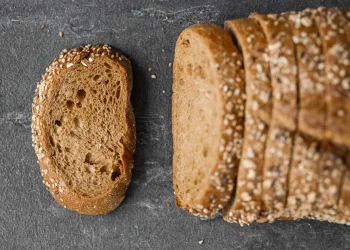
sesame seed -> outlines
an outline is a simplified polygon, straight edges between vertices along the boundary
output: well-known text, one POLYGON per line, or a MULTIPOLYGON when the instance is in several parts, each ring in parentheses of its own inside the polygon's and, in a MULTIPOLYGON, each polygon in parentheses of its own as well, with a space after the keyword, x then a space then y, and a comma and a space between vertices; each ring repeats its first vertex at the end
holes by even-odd
POLYGON ((154 79, 156 78, 156 75, 153 74, 152 76, 151 74, 151 78, 154 79))
POLYGON ((64 34, 61 30, 61 32, 59 32, 59 36, 62 37, 64 36, 64 34))
POLYGON ((42 30, 46 27, 43 23, 40 28, 42 30))

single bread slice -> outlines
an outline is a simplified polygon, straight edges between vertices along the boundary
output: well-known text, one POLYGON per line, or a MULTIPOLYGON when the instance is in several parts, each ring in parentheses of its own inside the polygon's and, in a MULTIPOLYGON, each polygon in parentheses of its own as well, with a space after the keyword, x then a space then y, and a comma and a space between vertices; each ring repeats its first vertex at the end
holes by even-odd
POLYGON ((242 67, 242 60, 228 33, 215 25, 207 24, 198 24, 184 30, 180 35, 176 43, 173 73, 172 121, 173 144, 174 148, 173 163, 173 181, 175 193, 176 205, 187 210, 195 215, 204 217, 214 215, 229 201, 234 185, 234 179, 241 153, 242 136, 243 132, 244 100, 244 73, 242 67))
POLYGON ((262 172, 264 161, 265 145, 271 118, 272 104, 272 90, 270 80, 270 71, 267 48, 267 42, 263 31, 258 23, 253 19, 240 19, 225 21, 225 29, 231 32, 236 39, 243 53, 244 61, 246 89, 247 98, 245 111, 244 134, 242 156, 239 166, 236 184, 235 192, 232 196, 232 200, 228 206, 223 209, 223 217, 226 221, 240 224, 241 225, 248 225, 259 218, 261 206, 261 194, 262 172))
POLYGON ((35 151, 38 157, 44 184, 58 203, 67 208, 82 214, 94 215, 107 213, 115 209, 124 199, 126 190, 131 180, 131 172, 133 159, 132 155, 135 149, 135 123, 130 98, 132 83, 132 73, 130 61, 120 52, 114 51, 107 45, 100 45, 94 46, 88 45, 79 47, 69 51, 63 50, 59 57, 46 69, 46 73, 38 84, 33 104, 32 132, 35 151))
POLYGON ((345 138, 350 134, 346 131, 350 128, 343 127, 346 123, 346 117, 350 115, 347 108, 349 100, 347 87, 345 83, 349 74, 348 67, 350 56, 348 49, 349 47, 344 29, 346 22, 339 9, 333 8, 320 8, 313 12, 322 40, 323 51, 325 55, 326 89, 326 98, 325 139, 323 143, 322 163, 318 179, 317 195, 312 217, 321 220, 326 220, 335 222, 339 221, 339 209, 338 204, 340 193, 342 180, 345 169, 347 153, 347 146, 340 145, 347 141, 339 138, 341 137, 345 138))
POLYGON ((270 61, 271 79, 273 98, 272 118, 266 144, 265 159, 263 173, 262 200, 262 214, 268 222, 272 222, 283 214, 285 209, 288 186, 288 180, 290 164, 292 159, 292 151, 294 135, 297 124, 297 68, 291 30, 286 16, 273 14, 265 15, 252 13, 250 17, 255 18, 260 24, 265 34, 268 44, 268 48, 270 61))
POLYGON ((304 11, 293 13, 286 13, 293 33, 293 39, 296 49, 296 55, 298 66, 299 98, 299 105, 297 133, 295 135, 294 147, 289 177, 289 187, 285 217, 296 219, 307 217, 311 214, 313 205, 316 200, 317 186, 317 181, 322 152, 321 147, 325 132, 325 114, 326 110, 325 101, 325 89, 324 56, 322 50, 322 43, 317 26, 309 9, 304 11))
MULTIPOLYGON (((347 155, 347 159, 345 164, 346 166, 345 172, 343 178, 339 201, 338 206, 339 204, 339 210, 341 214, 341 218, 339 219, 339 223, 344 223, 349 224, 350 222, 350 153, 348 150, 347 155)), ((350 9, 343 9, 342 11, 344 16, 346 20, 346 26, 344 27, 345 33, 346 33, 348 42, 350 42, 350 9)))

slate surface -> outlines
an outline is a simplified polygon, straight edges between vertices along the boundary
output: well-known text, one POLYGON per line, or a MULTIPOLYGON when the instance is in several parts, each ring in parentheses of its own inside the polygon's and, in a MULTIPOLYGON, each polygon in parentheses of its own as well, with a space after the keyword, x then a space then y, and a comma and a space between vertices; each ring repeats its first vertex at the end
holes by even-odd
POLYGON ((167 66, 173 60, 174 46, 177 37, 183 28, 198 22, 212 22, 222 25, 225 19, 245 17, 252 11, 266 13, 299 10, 308 7, 329 6, 350 7, 350 0, 319 1, 305 0, 292 1, 288 0, 212 1, 206 0, 184 1, 149 1, 145 0, 125 1, 54 1, 0 0, 0 244, 0 249, 350 249, 350 227, 306 220, 298 222, 282 221, 272 224, 254 225, 244 228, 226 223, 219 218, 202 220, 174 207, 173 199, 171 162, 172 150, 171 127, 171 69, 167 66), (63 208, 54 202, 42 183, 32 146, 30 129, 31 105, 36 83, 44 72, 45 68, 61 50, 88 43, 106 43, 124 50, 132 60, 135 80, 132 100, 136 116, 138 140, 133 180, 127 194, 127 198, 120 208, 108 215, 93 217, 78 215, 63 208), (57 34, 61 31, 65 33, 62 38, 57 34), (42 24, 47 25, 44 30, 39 29, 42 24), (173 205, 169 208, 165 202, 169 202, 173 205), (156 79, 151 78, 152 73, 156 75, 156 79))

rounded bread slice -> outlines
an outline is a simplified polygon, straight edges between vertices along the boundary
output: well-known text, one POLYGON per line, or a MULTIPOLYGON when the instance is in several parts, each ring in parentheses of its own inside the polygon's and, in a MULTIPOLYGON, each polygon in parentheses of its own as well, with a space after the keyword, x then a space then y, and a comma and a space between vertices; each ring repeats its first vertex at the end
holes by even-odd
POLYGON ((270 72, 267 48, 267 42, 263 31, 255 19, 238 19, 236 20, 230 20, 225 22, 225 29, 229 31, 236 40, 243 53, 247 99, 245 110, 244 133, 242 156, 239 166, 235 190, 232 196, 232 201, 223 210, 223 217, 226 221, 242 225, 248 225, 259 218, 261 206, 261 192, 262 172, 264 161, 265 145, 271 117, 272 105, 272 90, 270 80, 270 72))
POLYGON ((198 24, 184 30, 180 35, 176 43, 173 73, 172 120, 172 126, 174 153, 173 158, 173 182, 175 193, 176 205, 198 216, 207 217, 215 214, 229 201, 234 185, 234 180, 239 160, 241 156, 241 149, 243 129, 244 105, 244 75, 241 56, 233 43, 229 34, 217 26, 209 24, 198 24))
POLYGON ((56 201, 63 206, 79 213, 92 215, 108 213, 116 208, 124 199, 126 190, 130 182, 133 163, 132 155, 135 149, 135 123, 130 98, 132 83, 132 71, 130 62, 120 51, 115 51, 106 45, 88 45, 78 47, 69 51, 65 50, 48 67, 44 76, 38 84, 32 108, 33 113, 32 122, 33 145, 39 161, 43 182, 56 201))
POLYGON ((261 26, 265 34, 268 44, 268 49, 270 61, 271 80, 272 90, 272 116, 268 135, 266 145, 263 173, 262 198, 262 214, 266 219, 266 221, 271 222, 280 217, 284 212, 288 188, 288 177, 291 160, 294 135, 297 124, 296 122, 297 114, 297 67, 294 52, 294 46, 292 38, 292 33, 287 18, 283 15, 271 14, 265 15, 253 13, 249 16, 256 19, 261 26))

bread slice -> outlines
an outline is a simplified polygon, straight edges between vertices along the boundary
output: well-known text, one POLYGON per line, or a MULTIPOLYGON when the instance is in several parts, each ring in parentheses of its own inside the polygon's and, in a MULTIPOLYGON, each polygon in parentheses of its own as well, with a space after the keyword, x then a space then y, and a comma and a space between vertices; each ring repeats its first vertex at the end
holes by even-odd
POLYGON ((297 69, 291 30, 289 26, 287 18, 283 15, 278 15, 274 14, 264 15, 253 13, 250 17, 255 18, 260 24, 265 34, 268 44, 268 48, 270 61, 271 79, 271 83, 273 90, 273 100, 272 118, 266 144, 265 158, 263 172, 262 201, 262 215, 266 217, 266 221, 272 222, 283 214, 285 208, 288 186, 288 177, 292 154, 293 139, 297 124, 296 122, 297 114, 297 69))
MULTIPOLYGON (((346 167, 342 182, 339 201, 338 204, 341 215, 340 214, 341 217, 338 222, 340 223, 344 223, 349 224, 350 222, 350 153, 348 150, 347 155, 346 164, 345 162, 346 167)), ((348 42, 350 42, 350 9, 343 9, 342 12, 347 22, 346 21, 346 26, 344 27, 345 33, 346 33, 348 42)))
POLYGON ((322 43, 317 26, 309 9, 304 11, 293 13, 286 13, 293 35, 293 39, 296 49, 296 57, 298 65, 299 101, 298 121, 297 132, 295 135, 294 147, 289 177, 289 185, 286 211, 285 216, 295 219, 307 217, 311 214, 313 206, 316 200, 317 186, 317 181, 319 170, 321 164, 322 144, 325 132, 325 114, 326 110, 325 101, 325 87, 324 56, 322 50, 322 43))
POLYGON ((94 215, 107 213, 115 209, 124 199, 126 190, 131 180, 132 156, 135 149, 135 123, 130 98, 132 83, 132 71, 130 62, 121 52, 115 51, 106 45, 100 45, 94 46, 88 45, 76 48, 69 51, 63 50, 59 57, 46 69, 46 73, 38 84, 33 104, 32 130, 34 148, 38 157, 44 184, 57 202, 67 208, 82 214, 94 215))
POLYGON ((235 192, 232 196, 232 201, 223 211, 223 218, 229 222, 239 223, 241 225, 248 225, 259 218, 261 207, 261 194, 262 174, 264 159, 265 145, 271 118, 272 104, 272 90, 270 80, 270 72, 267 48, 267 42, 263 31, 258 23, 253 19, 238 19, 225 22, 225 29, 231 32, 236 39, 243 53, 244 61, 246 89, 247 98, 245 111, 244 134, 242 156, 239 166, 235 192))
POLYGON ((344 82, 347 78, 349 67, 345 65, 349 64, 349 54, 347 48, 349 48, 345 32, 341 31, 344 27, 346 22, 339 9, 333 8, 328 9, 324 8, 320 8, 313 12, 319 29, 322 40, 323 51, 325 55, 326 89, 326 99, 325 139, 323 145, 322 163, 318 179, 318 192, 316 198, 317 202, 314 206, 313 218, 335 222, 339 220, 339 209, 338 204, 343 174, 344 176, 347 154, 347 147, 340 144, 346 143, 346 140, 340 139, 340 134, 345 138, 350 134, 346 132, 349 127, 345 128, 347 117, 350 113, 347 113, 348 90, 344 89, 344 82))
POLYGON ((214 215, 229 201, 234 185, 234 179, 241 153, 244 109, 244 73, 242 67, 242 60, 228 33, 215 25, 207 24, 198 24, 184 30, 180 35, 176 43, 173 73, 172 120, 172 126, 174 153, 173 158, 173 181, 175 193, 176 205, 187 210, 195 215, 204 217, 214 215))

